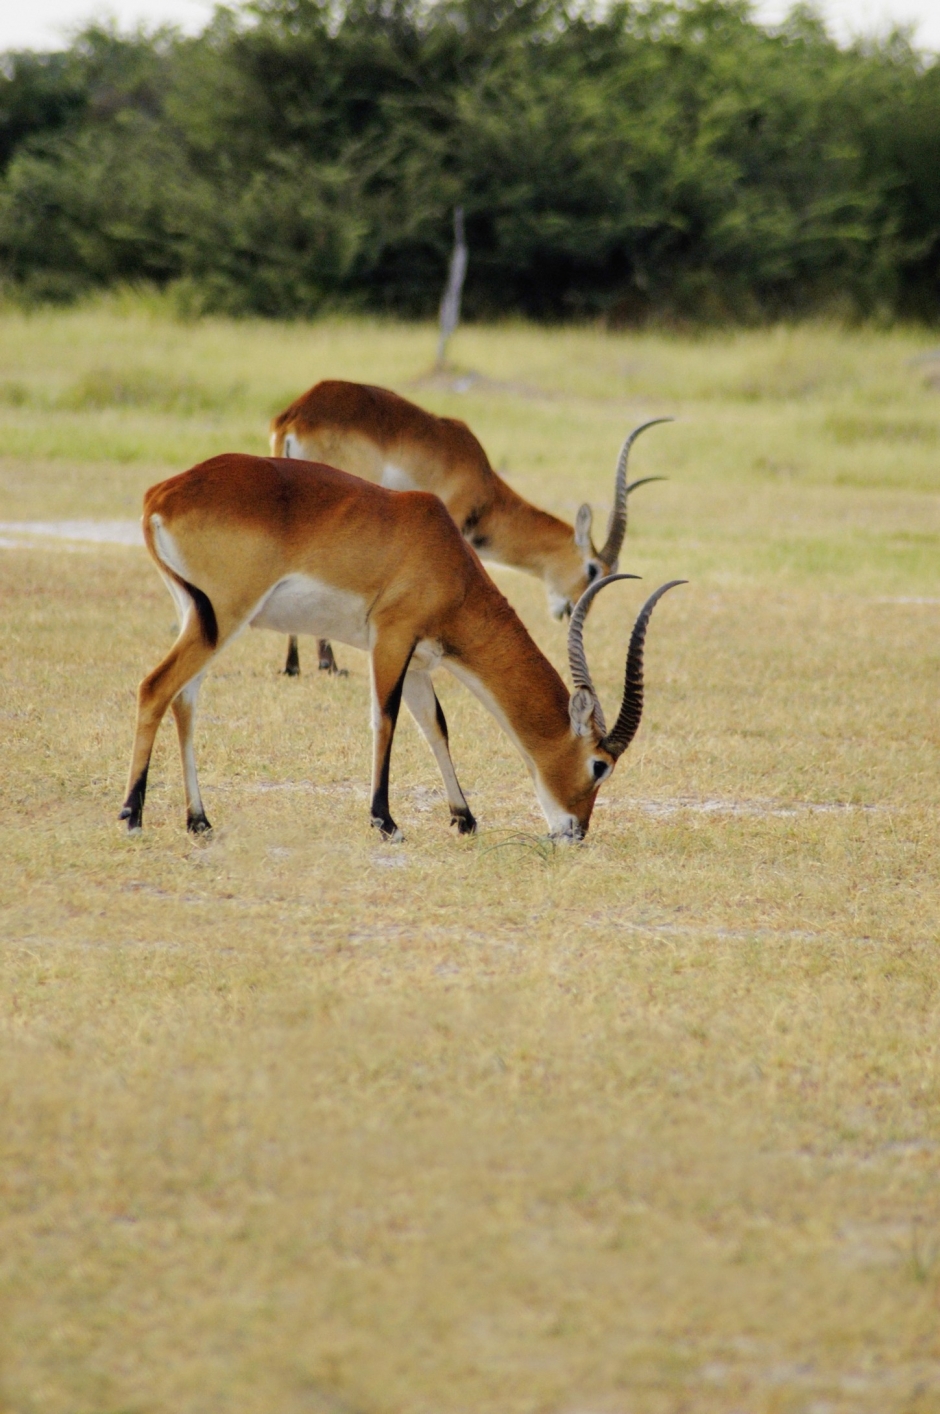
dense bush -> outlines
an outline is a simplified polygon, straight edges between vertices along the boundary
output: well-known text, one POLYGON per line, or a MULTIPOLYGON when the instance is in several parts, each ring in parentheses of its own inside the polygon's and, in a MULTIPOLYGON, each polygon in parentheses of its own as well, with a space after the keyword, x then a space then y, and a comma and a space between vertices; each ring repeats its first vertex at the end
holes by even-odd
POLYGON ((739 0, 615 5, 595 15, 559 0, 446 0, 430 6, 410 0, 262 0, 239 10, 222 11, 196 40, 166 32, 128 37, 93 27, 67 53, 8 55, 0 77, 0 268, 7 287, 27 299, 70 298, 90 288, 131 280, 172 284, 189 307, 286 315, 345 305, 427 314, 439 298, 450 242, 450 211, 457 200, 465 206, 471 257, 465 308, 480 314, 516 310, 539 316, 606 314, 613 322, 665 317, 756 319, 810 311, 937 317, 940 297, 940 67, 923 62, 901 38, 840 50, 810 12, 797 9, 776 33, 757 26, 739 0))

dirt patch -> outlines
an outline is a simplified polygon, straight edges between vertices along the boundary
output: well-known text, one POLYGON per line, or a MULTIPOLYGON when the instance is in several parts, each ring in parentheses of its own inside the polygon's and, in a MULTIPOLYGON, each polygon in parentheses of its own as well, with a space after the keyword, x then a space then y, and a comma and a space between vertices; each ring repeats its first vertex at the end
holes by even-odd
POLYGON ((884 806, 839 802, 818 803, 812 802, 787 802, 771 799, 727 800, 714 798, 698 799, 679 797, 663 800, 637 800, 632 803, 646 813, 657 817, 670 816, 686 811, 705 814, 757 817, 795 817, 810 814, 841 814, 858 811, 867 812, 882 810, 884 806))
POLYGON ((136 520, 62 520, 51 521, 0 522, 0 549, 35 548, 37 543, 45 539, 74 542, 134 546, 144 546, 140 522, 136 520))

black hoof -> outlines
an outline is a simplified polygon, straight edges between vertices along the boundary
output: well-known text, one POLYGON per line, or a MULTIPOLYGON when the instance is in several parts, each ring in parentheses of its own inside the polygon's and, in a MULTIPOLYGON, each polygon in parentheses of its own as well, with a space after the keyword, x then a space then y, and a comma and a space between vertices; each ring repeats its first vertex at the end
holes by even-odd
POLYGON ((133 833, 142 829, 142 813, 145 800, 149 763, 143 770, 129 792, 118 818, 128 822, 128 830, 133 833))
POLYGON ((293 677, 300 677, 300 670, 299 665, 289 664, 283 669, 282 675, 293 677))
POLYGON ((194 814, 187 815, 187 832, 197 835, 203 834, 211 831, 212 827, 205 814, 194 815, 194 814))
POLYGON ((451 816, 451 825, 457 824, 458 834, 463 836, 475 834, 477 829, 477 823, 469 809, 464 810, 453 810, 451 816))
POLYGON ((374 816, 371 820, 372 827, 377 829, 386 842, 394 843, 403 842, 404 834, 391 818, 381 819, 374 816))

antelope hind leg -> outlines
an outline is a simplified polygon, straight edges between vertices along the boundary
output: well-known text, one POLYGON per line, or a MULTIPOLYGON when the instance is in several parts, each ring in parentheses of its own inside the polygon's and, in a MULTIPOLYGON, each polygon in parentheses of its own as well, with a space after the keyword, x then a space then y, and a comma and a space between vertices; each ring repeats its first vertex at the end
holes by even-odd
MULTIPOLYGON (((348 676, 348 670, 340 669, 336 662, 331 645, 328 640, 318 639, 318 669, 327 672, 331 675, 344 677, 348 676)), ((300 674, 299 652, 298 639, 295 634, 289 637, 287 656, 283 674, 294 677, 300 674)))
POLYGON ((390 814, 388 797, 391 752, 406 674, 415 645, 413 641, 404 645, 388 632, 376 639, 371 656, 373 749, 371 823, 387 841, 400 842, 404 837, 390 814))
POLYGON ((287 656, 283 673, 285 675, 292 676, 299 676, 300 670, 298 644, 298 640, 296 635, 289 636, 287 656))
MULTIPOLYGON (((199 675, 217 650, 208 646, 203 639, 198 617, 194 612, 187 614, 180 636, 165 658, 139 685, 136 727, 126 797, 119 818, 127 821, 128 831, 135 831, 141 828, 149 764, 156 733, 167 709, 181 691, 199 675)), ((187 759, 184 751, 184 772, 187 759)))
POLYGON ((173 700, 172 707, 177 727, 183 771, 187 811, 187 828, 190 833, 197 834, 208 832, 212 827, 205 813, 198 782, 193 741, 193 733, 197 698, 204 675, 202 671, 182 689, 173 700))
POLYGON ((344 677, 348 676, 348 670, 339 668, 336 662, 330 642, 324 639, 318 639, 318 669, 329 673, 330 675, 344 677))

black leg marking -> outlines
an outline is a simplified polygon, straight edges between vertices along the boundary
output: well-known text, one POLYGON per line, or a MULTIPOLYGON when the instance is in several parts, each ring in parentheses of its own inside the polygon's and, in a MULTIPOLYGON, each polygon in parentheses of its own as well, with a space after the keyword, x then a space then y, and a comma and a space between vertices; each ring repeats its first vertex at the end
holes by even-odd
POLYGON ((401 837, 401 833, 390 814, 388 799, 391 751, 399 713, 404 681, 414 649, 412 646, 400 675, 383 708, 383 716, 390 720, 390 729, 378 787, 373 797, 371 811, 372 823, 385 838, 401 837))
POLYGON ((143 770, 129 792, 124 805, 119 815, 119 820, 127 820, 128 831, 136 831, 142 829, 142 813, 145 800, 149 763, 143 770))
MULTIPOLYGON (((477 825, 475 818, 468 807, 452 807, 450 824, 457 825, 459 835, 471 835, 476 833, 477 825)), ((449 744, 449 734, 446 719, 440 703, 435 694, 435 709, 437 725, 445 741, 449 744)))
POLYGON ((322 639, 318 641, 318 652, 319 656, 318 665, 319 670, 328 672, 330 675, 348 677, 348 670, 338 668, 330 642, 322 639))
POLYGON ((217 647, 219 634, 217 621, 213 605, 208 597, 203 591, 177 575, 173 574, 173 578, 177 580, 192 598, 199 620, 201 633, 205 644, 213 649, 217 647))
POLYGON ((389 738, 382 767, 379 785, 373 797, 371 808, 372 825, 380 830, 383 837, 390 838, 401 833, 390 814, 388 799, 391 750, 395 721, 393 717, 392 726, 392 734, 389 738))
POLYGON ((287 657, 284 670, 284 675, 293 676, 298 676, 300 673, 298 642, 296 635, 289 638, 287 657))
POLYGON ((371 824, 378 829, 384 838, 401 838, 401 833, 390 814, 388 799, 390 763, 392 742, 390 735, 384 759, 378 788, 373 797, 371 808, 371 824))
POLYGON ((476 833, 477 822, 467 806, 466 808, 452 808, 451 815, 451 824, 457 824, 459 835, 472 835, 476 833))
POLYGON ((204 813, 199 813, 187 812, 187 831, 195 835, 206 833, 212 830, 211 824, 204 813))
POLYGON ((440 702, 434 694, 436 719, 438 727, 445 741, 449 744, 449 734, 446 720, 440 702))

